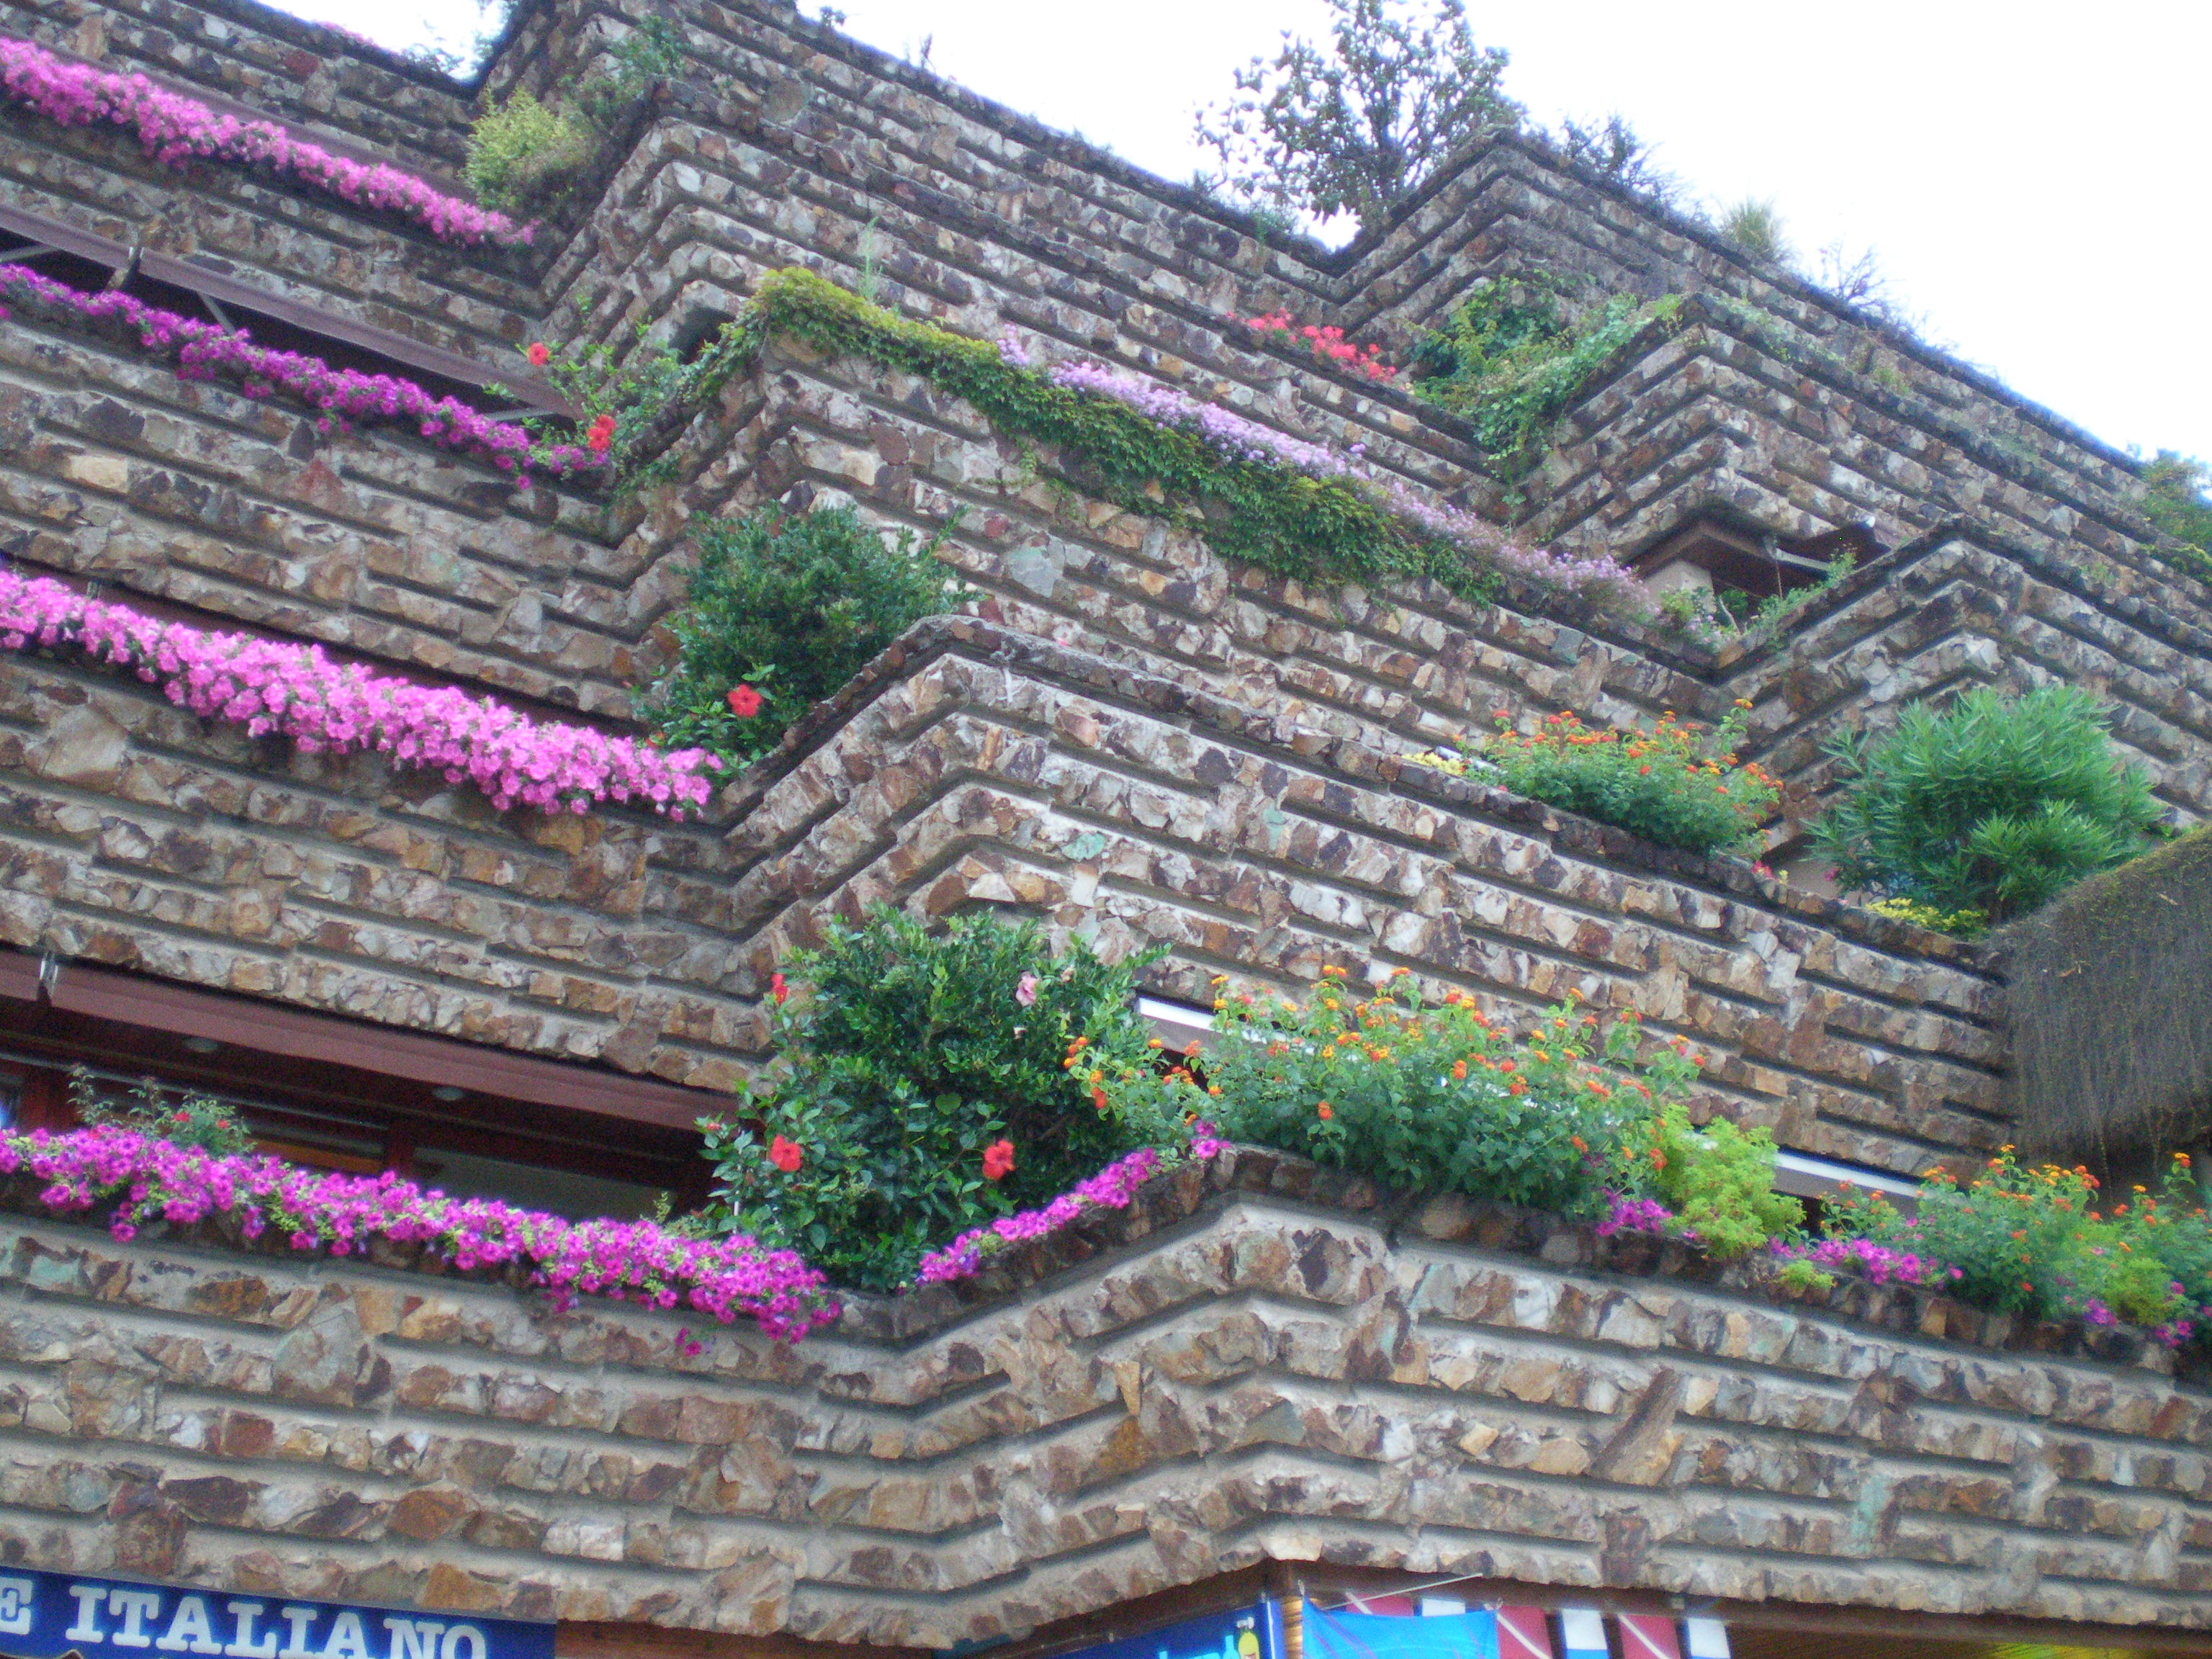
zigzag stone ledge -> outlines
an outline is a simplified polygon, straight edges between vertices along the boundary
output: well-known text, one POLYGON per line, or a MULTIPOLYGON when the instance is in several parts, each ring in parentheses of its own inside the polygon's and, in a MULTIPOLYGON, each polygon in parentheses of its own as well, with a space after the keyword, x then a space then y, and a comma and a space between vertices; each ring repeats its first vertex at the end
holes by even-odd
POLYGON ((841 1324, 795 1349, 728 1330, 685 1356, 676 1316, 580 1304, 564 1313, 498 1283, 228 1252, 40 1220, 0 1222, 0 1547, 13 1562, 270 1593, 934 1648, 996 1636, 1264 1561, 1333 1561, 1560 1586, 2201 1628, 2212 1622, 2212 1399, 2147 1365, 1945 1340, 1936 1331, 2033 1345, 2057 1333, 2010 1330, 1921 1293, 1853 1285, 1829 1308, 1783 1306, 1673 1247, 1461 1203, 1407 1204, 1293 1159, 1240 1149, 1150 1185, 1134 1203, 1005 1259, 991 1279, 891 1303, 857 1299, 841 1324))

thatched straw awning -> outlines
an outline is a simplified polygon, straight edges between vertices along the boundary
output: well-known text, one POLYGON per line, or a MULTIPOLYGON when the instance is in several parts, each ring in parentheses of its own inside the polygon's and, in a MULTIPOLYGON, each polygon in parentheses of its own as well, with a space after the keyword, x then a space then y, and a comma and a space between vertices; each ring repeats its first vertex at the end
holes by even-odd
POLYGON ((2162 1154, 2212 1142, 2212 826, 2077 887, 2008 930, 2013 1097, 2023 1150, 2066 1164, 2084 1159, 2109 1174, 2141 1181, 2162 1154))

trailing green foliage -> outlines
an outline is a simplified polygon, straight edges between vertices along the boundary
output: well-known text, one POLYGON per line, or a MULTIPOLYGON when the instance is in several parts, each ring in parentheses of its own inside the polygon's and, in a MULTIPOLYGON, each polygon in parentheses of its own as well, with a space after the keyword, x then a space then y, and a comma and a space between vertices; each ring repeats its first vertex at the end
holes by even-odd
POLYGON ((1844 787, 1834 806, 1812 826, 1814 845, 1832 860, 1844 887, 1918 901, 1944 911, 1979 910, 1993 922, 2033 909, 2072 884, 2146 851, 2161 815, 2142 771, 2122 761, 2107 739, 2106 717, 2093 697, 2077 688, 2053 685, 2013 701, 1991 688, 1969 691, 1943 714, 1923 706, 1905 709, 1893 732, 1872 743, 1847 732, 1828 745, 1844 787))
POLYGON ((1104 497, 1131 511, 1160 514, 1165 504, 1186 503, 1214 550, 1297 577, 1365 583, 1401 576, 1430 575, 1457 592, 1486 600, 1497 592, 1497 577, 1470 564, 1467 553, 1442 538, 1427 537, 1344 483, 1315 477, 1267 462, 1229 459, 1188 431, 1152 422, 1118 402, 1064 387, 1003 360, 998 349, 878 307, 811 273, 790 269, 769 275, 737 329, 757 342, 779 335, 799 338, 833 356, 852 356, 895 371, 913 374, 967 401, 1008 434, 1054 447, 1090 471, 1104 497))
POLYGON ((1109 965, 1079 940, 1055 957, 1036 927, 979 914, 961 917, 935 935, 907 915, 880 905, 857 927, 832 923, 823 948, 794 957, 791 972, 810 986, 807 994, 771 998, 774 1036, 783 1061, 750 1102, 759 1125, 703 1123, 718 1181, 709 1217, 718 1226, 799 1249, 842 1283, 884 1290, 910 1280, 923 1251, 969 1229, 1060 1193, 1137 1145, 1121 1118, 1103 1109, 1089 1076, 1144 1063, 1150 1030, 1133 1008, 1134 976, 1153 957, 1109 965))
POLYGON ((915 620, 951 609, 963 595, 950 568, 934 556, 945 532, 925 544, 904 530, 893 541, 864 524, 849 506, 790 515, 771 507, 743 519, 696 521, 691 530, 701 553, 684 605, 666 623, 678 642, 678 659, 640 702, 639 711, 663 746, 707 748, 734 769, 772 750, 792 723, 836 690, 915 620))
POLYGON ((1155 1145, 1178 1137, 1190 1118, 1208 1119, 1224 1138, 1283 1149, 1411 1191, 1450 1191, 1570 1214, 1603 1215, 1609 1176, 1628 1127, 1687 1084, 1696 1069, 1677 1048, 1660 1048, 1638 1077, 1626 1073, 1640 1035, 1632 1016, 1616 1023, 1601 1043, 1595 1020, 1570 1000, 1518 1036, 1492 1020, 1461 993, 1426 1004, 1403 970, 1363 994, 1333 968, 1304 1002, 1243 994, 1216 1000, 1216 1041, 1202 1059, 1203 1080, 1187 1065, 1162 1074, 1147 1065, 1127 1065, 1103 1085, 1115 1109, 1155 1145))
POLYGON ((2160 550, 2166 562, 2203 581, 2212 582, 2212 466, 2163 449, 2142 471, 2141 507, 2157 528, 2183 545, 2160 550))
POLYGON ((1576 293, 1575 285, 1541 273, 1483 280, 1451 313, 1446 325, 1418 343, 1410 356, 1414 394, 1464 416, 1473 424, 1477 442, 1511 477, 1534 465, 1561 417, 1577 401, 1595 374, 1650 326, 1673 325, 1682 301, 1673 295, 1644 306, 1623 294, 1573 313, 1561 306, 1576 293))
POLYGON ((210 1096, 186 1090, 173 1099, 150 1078, 132 1085, 123 1103, 109 1097, 87 1068, 77 1066, 70 1071, 68 1091, 73 1110, 84 1126, 114 1126, 172 1143, 221 1156, 241 1156, 257 1151, 256 1138, 232 1108, 210 1096))
POLYGON ((1758 599, 1738 588, 1711 590, 1687 585, 1674 587, 1658 596, 1659 613, 1671 623, 1699 636, 1712 646, 1738 641, 1748 647, 1760 644, 1778 635, 1799 611, 1834 591, 1856 569, 1856 555, 1846 550, 1831 560, 1817 581, 1758 599))
POLYGON ((1669 1230, 1693 1238, 1718 1259, 1734 1259, 1802 1230, 1805 1207, 1796 1199, 1773 1192, 1777 1152, 1771 1131, 1762 1126, 1747 1131, 1718 1113, 1702 1128, 1692 1123, 1685 1103, 1668 1099, 1623 1139, 1618 1181, 1623 1190, 1647 1194, 1674 1213, 1669 1230))

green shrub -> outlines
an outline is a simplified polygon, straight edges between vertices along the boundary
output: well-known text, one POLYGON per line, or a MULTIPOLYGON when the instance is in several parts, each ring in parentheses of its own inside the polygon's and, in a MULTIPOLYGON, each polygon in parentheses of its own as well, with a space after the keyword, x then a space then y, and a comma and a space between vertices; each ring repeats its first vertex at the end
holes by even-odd
POLYGON ((2212 466, 2172 451, 2162 451, 2142 468, 2140 507, 2156 527, 2183 545, 2163 553, 2168 562, 2203 581, 2212 582, 2212 466))
POLYGON ((1873 912, 1923 928, 1965 939, 1977 939, 1988 931, 1989 919, 1985 913, 1975 909, 1946 910, 1910 899, 1893 898, 1873 901, 1866 908, 1873 912))
POLYGON ((793 957, 791 972, 809 991, 771 1002, 781 1064, 750 1102, 759 1125, 703 1124, 718 1178, 710 1217, 716 1224, 798 1249, 842 1283, 884 1290, 910 1281, 923 1251, 967 1230, 1055 1195, 1137 1145, 1122 1119, 1103 1109, 1092 1079, 1143 1062, 1150 1049, 1149 1028, 1133 1007, 1134 975, 1152 957, 1109 965, 1079 941, 1055 957, 1036 927, 978 914, 957 919, 938 935, 901 912, 878 906, 860 927, 833 926, 823 948, 793 957))
POLYGON ((1744 734, 1748 704, 1741 704, 1708 735, 1667 714, 1654 728, 1586 729, 1571 712, 1549 715, 1532 734, 1520 734, 1503 711, 1498 716, 1498 730, 1474 757, 1454 751, 1431 751, 1412 758, 1455 775, 1485 775, 1516 792, 1620 827, 1662 844, 1704 854, 1746 847, 1778 803, 1779 788, 1759 765, 1741 763, 1735 751, 1744 734))
POLYGON ((71 1070, 68 1091, 73 1109, 84 1125, 118 1127, 174 1144, 224 1156, 249 1154, 256 1150, 256 1139, 233 1109, 211 1097, 187 1090, 172 1100, 151 1078, 132 1085, 125 1104, 107 1097, 88 1071, 80 1066, 71 1070))
POLYGON ((2014 702, 1990 688, 1970 691, 1944 714, 1921 706, 1905 710, 1893 732, 1871 743, 1845 733, 1829 746, 1844 786, 1838 802, 1812 827, 1814 844, 1837 866, 1838 878, 1848 888, 1913 900, 1944 911, 1980 910, 1993 923, 2034 908, 2075 882, 2144 852, 2161 815, 2142 771, 2122 762, 2106 738, 2105 715, 2087 692, 2051 685, 2014 702))
POLYGON ((1748 1130, 1717 1114, 1703 1129, 1692 1124, 1682 1102, 1669 1100, 1624 1139, 1619 1180, 1622 1190, 1647 1193, 1674 1213, 1669 1230, 1693 1237, 1717 1258, 1733 1259, 1802 1229, 1806 1215, 1798 1200, 1773 1192, 1777 1152, 1771 1131, 1763 1127, 1748 1130))
POLYGON ((2097 1181, 2082 1167, 2023 1166, 2008 1146, 1967 1184, 1939 1170, 1924 1179, 1915 1216, 1908 1219, 1880 1195, 1850 1192, 1832 1203, 1826 1228, 1832 1237, 1863 1238, 1922 1258, 1923 1279, 1980 1307, 2042 1318, 2082 1317, 2097 1325, 2123 1320, 2145 1327, 2176 1346, 2200 1333, 2212 1310, 2212 1231, 2186 1155, 2175 1156, 2162 1200, 2137 1187, 2122 1203, 2100 1209, 2097 1181))
POLYGON ((949 609, 963 593, 935 551, 942 538, 921 544, 906 531, 891 542, 863 524, 849 506, 794 514, 770 508, 741 520, 708 520, 694 528, 701 555, 684 607, 667 623, 679 645, 677 662, 641 700, 640 712, 665 745, 706 747, 735 767, 774 750, 787 727, 823 698, 832 695, 915 620, 949 609), (749 686, 758 700, 738 696, 749 686))
POLYGON ((1573 290, 1559 280, 1538 273, 1518 277, 1484 279, 1450 315, 1445 327, 1419 342, 1409 356, 1413 393, 1468 418, 1480 447, 1510 472, 1524 471, 1533 465, 1559 419, 1578 399, 1593 374, 1650 323, 1672 320, 1681 303, 1674 295, 1641 307, 1631 295, 1617 295, 1571 316, 1560 304, 1573 290))
POLYGON ((542 104, 526 91, 518 90, 472 123, 465 178, 479 203, 512 215, 522 215, 553 194, 589 161, 594 142, 590 130, 562 112, 542 104))
POLYGON ((1639 1035, 1632 1016, 1616 1023, 1599 1046, 1595 1016, 1582 1015, 1571 1000, 1518 1036, 1483 1014, 1472 998, 1455 993, 1427 1005, 1403 972, 1363 995, 1332 969, 1302 1005, 1286 998, 1241 995, 1216 1001, 1216 1042, 1202 1059, 1203 1081, 1186 1065, 1162 1075, 1146 1066, 1127 1066, 1104 1085, 1112 1106, 1142 1141, 1171 1144, 1193 1116, 1209 1120, 1223 1137, 1285 1150, 1411 1191, 1448 1191, 1570 1214, 1601 1214, 1624 1133, 1686 1083, 1696 1069, 1678 1049, 1661 1048, 1638 1077, 1624 1074, 1639 1035))

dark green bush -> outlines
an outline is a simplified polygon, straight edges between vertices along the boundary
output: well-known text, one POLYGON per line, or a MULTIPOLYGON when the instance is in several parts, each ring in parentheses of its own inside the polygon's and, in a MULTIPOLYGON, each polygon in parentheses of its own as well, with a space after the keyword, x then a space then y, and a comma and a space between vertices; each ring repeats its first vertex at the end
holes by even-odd
POLYGON ((708 1125, 708 1153, 719 1176, 711 1216, 715 1224, 798 1249, 842 1283, 885 1290, 911 1279, 923 1251, 968 1229, 1052 1198, 1140 1143, 1100 1104, 1091 1078, 1145 1061, 1150 1029, 1134 1009, 1134 973, 1152 957, 1109 965, 1079 941, 1055 957, 1036 927, 974 914, 934 935, 905 913, 878 906, 860 927, 834 926, 824 948, 794 957, 791 972, 810 988, 773 1005, 781 1065, 750 1103, 760 1126, 708 1125))
POLYGON ((704 746, 735 767, 774 750, 787 728, 819 701, 833 694, 912 623, 949 608, 961 595, 949 568, 934 556, 939 540, 922 544, 908 531, 891 542, 863 524, 848 506, 793 515, 772 508, 744 519, 708 520, 695 530, 701 556, 684 608, 669 621, 679 648, 678 662, 641 700, 641 713, 667 746, 704 746), (741 695, 734 706, 731 696, 744 686, 758 696, 757 703, 741 695))
POLYGON ((1994 923, 2036 908, 2082 878, 2146 851, 2160 813, 2142 771, 2124 763, 2108 741, 2105 715, 2090 695, 2076 688, 2050 685, 2014 701, 1990 688, 1967 692, 1946 713, 1919 706, 1905 711, 1893 732, 1872 743, 1846 733, 1829 745, 1844 783, 1841 798, 1813 827, 1814 844, 1834 863, 1844 887, 1911 900, 1947 911, 1980 910, 1994 923))

